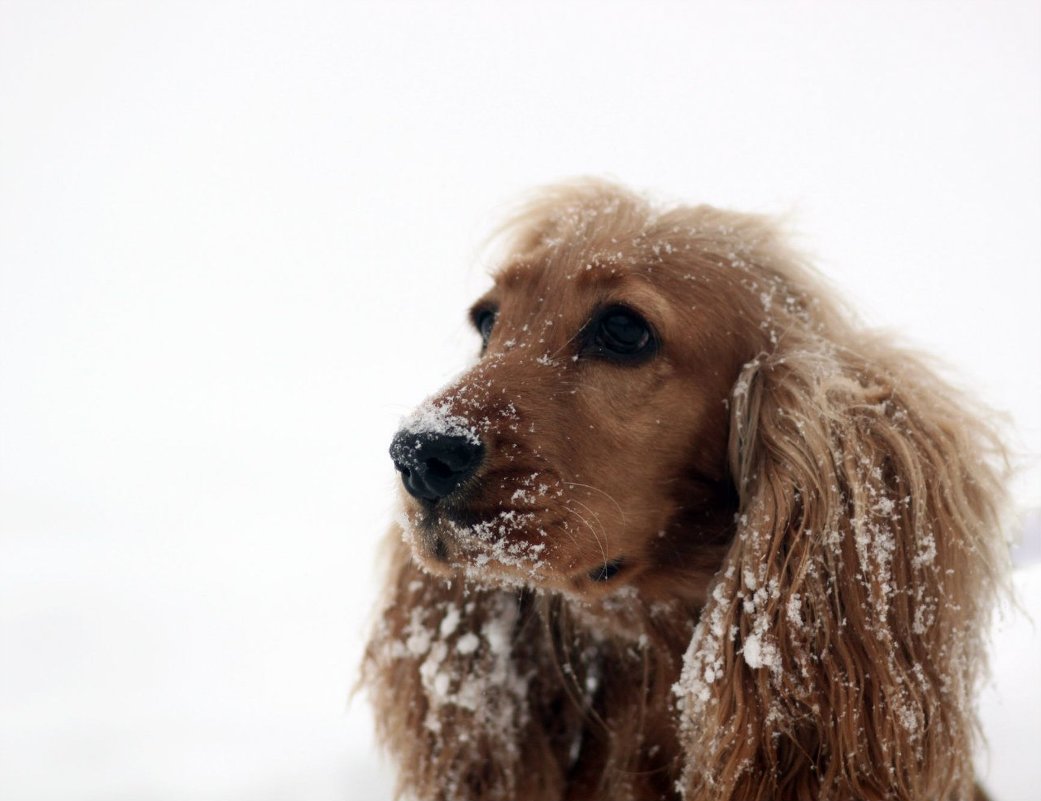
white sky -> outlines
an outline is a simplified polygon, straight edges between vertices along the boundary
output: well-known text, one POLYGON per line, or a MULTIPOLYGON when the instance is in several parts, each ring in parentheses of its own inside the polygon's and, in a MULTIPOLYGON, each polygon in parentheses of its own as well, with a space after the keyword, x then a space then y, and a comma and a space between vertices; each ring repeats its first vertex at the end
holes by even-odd
MULTIPOLYGON (((375 586, 374 548, 392 508, 394 475, 385 451, 400 416, 464 365, 476 348, 464 311, 486 282, 475 251, 504 204, 532 185, 579 174, 605 175, 667 198, 790 215, 801 244, 866 317, 943 356, 960 382, 1011 417, 1027 468, 1014 487, 1021 513, 1041 506, 1041 13, 1038 2, 496 3, 0 2, 0 650, 0 796, 25 800, 387 798, 387 773, 372 757, 364 703, 343 712, 375 586)), ((986 700, 992 785, 1000 799, 1026 798, 1041 782, 1041 762, 1024 757, 1041 738, 1041 647, 1036 634, 999 640, 998 691, 986 700)))

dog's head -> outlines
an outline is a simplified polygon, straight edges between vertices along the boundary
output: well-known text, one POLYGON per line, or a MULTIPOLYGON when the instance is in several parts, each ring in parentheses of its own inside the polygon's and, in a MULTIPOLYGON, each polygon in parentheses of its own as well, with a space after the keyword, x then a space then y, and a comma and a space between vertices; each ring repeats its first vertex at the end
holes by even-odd
POLYGON ((769 267, 778 244, 760 219, 699 206, 659 214, 643 200, 608 184, 584 183, 544 192, 509 224, 508 256, 496 272, 494 287, 474 304, 469 315, 483 343, 479 363, 425 403, 403 424, 390 449, 407 491, 403 524, 417 558, 433 572, 466 574, 485 583, 510 580, 594 598, 628 584, 668 598, 702 594, 730 542, 738 495, 728 468, 729 398, 742 367, 794 318, 806 318, 806 305, 799 290, 769 267))
MULTIPOLYGON (((616 773, 607 773, 602 790, 642 770, 628 760, 646 745, 643 710, 656 707, 679 733, 678 783, 687 798, 840 797, 954 798, 971 795, 972 695, 982 660, 984 624, 1007 559, 998 523, 1004 502, 1003 446, 984 413, 941 380, 918 355, 856 325, 763 219, 700 207, 657 211, 639 198, 606 184, 586 183, 545 192, 507 227, 507 248, 493 287, 470 311, 484 344, 479 363, 409 417, 390 448, 406 490, 402 526, 415 558, 433 574, 468 577, 481 586, 513 584, 556 591, 543 607, 552 643, 539 645, 537 629, 503 626, 501 608, 515 611, 527 595, 420 581, 412 565, 396 576, 388 698, 409 682, 401 637, 415 630, 439 593, 453 592, 437 632, 449 638, 463 615, 523 661, 580 647, 568 634, 575 620, 606 644, 604 708, 619 711, 610 728, 616 773)), ((474 672, 469 646, 438 651, 436 660, 458 659, 461 673, 474 672)), ((561 729, 555 697, 545 688, 543 700, 554 743, 561 729)), ((456 706, 435 724, 471 733, 456 706)), ((516 797, 511 782, 529 765, 519 757, 500 797, 516 797)), ((403 718, 422 717, 423 704, 408 703, 403 718)), ((583 664, 589 654, 579 650, 564 658, 583 664)))

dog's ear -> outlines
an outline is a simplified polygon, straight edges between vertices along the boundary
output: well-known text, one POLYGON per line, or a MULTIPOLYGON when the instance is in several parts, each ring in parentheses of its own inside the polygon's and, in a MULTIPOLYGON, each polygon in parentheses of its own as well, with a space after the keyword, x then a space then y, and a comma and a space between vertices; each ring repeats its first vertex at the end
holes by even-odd
POLYGON ((384 605, 364 654, 361 683, 369 692, 376 716, 377 737, 394 759, 399 770, 398 795, 432 800, 464 798, 479 801, 562 797, 566 766, 559 763, 560 740, 573 736, 568 727, 578 726, 578 716, 562 703, 559 671, 545 668, 550 662, 545 633, 534 624, 527 596, 515 591, 469 588, 460 580, 450 581, 426 573, 413 562, 397 528, 390 533, 391 569, 384 605))
POLYGON ((996 438, 914 354, 894 349, 881 340, 859 342, 856 354, 809 336, 745 365, 732 393, 729 459, 740 500, 735 539, 696 628, 676 690, 685 762, 681 783, 685 799, 806 798, 970 798, 974 724, 971 698, 983 660, 981 640, 1004 557, 997 516, 1001 494, 999 477, 985 457, 1004 456, 996 438))

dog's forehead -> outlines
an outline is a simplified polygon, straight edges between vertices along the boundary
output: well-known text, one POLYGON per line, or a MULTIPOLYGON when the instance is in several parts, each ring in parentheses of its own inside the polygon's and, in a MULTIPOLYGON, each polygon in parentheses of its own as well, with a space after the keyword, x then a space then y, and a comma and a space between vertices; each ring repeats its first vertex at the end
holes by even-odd
POLYGON ((616 253, 571 253, 565 258, 550 255, 534 260, 519 260, 508 263, 493 275, 496 287, 505 299, 533 299, 540 303, 553 300, 571 304, 584 298, 593 298, 618 287, 646 280, 647 270, 636 254, 624 254, 620 251, 616 253))

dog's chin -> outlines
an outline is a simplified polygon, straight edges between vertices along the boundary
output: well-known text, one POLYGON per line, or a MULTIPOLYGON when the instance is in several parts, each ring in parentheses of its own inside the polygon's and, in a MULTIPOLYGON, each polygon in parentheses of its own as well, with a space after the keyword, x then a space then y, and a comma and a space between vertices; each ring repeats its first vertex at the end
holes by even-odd
POLYGON ((448 579, 461 579, 476 585, 491 588, 520 588, 560 593, 574 600, 586 603, 602 601, 638 581, 643 571, 630 560, 620 558, 584 565, 553 548, 550 535, 539 525, 525 526, 515 524, 523 514, 514 510, 500 511, 491 516, 475 514, 467 510, 421 504, 406 505, 404 523, 405 539, 411 548, 414 560, 428 573, 448 579), (504 526, 504 519, 515 525, 504 526))
POLYGON ((552 581, 546 581, 554 571, 544 555, 549 543, 533 541, 544 538, 523 524, 525 513, 507 509, 490 514, 477 514, 464 507, 407 502, 401 523, 405 541, 410 547, 415 561, 429 573, 447 578, 462 578, 477 585, 546 588, 552 581))
POLYGON ((406 502, 400 522, 404 540, 411 550, 413 558, 426 572, 450 578, 459 572, 457 546, 447 532, 439 513, 428 505, 406 502))

